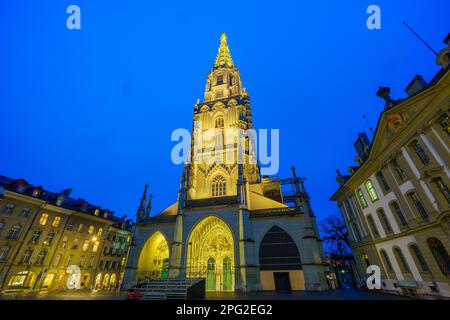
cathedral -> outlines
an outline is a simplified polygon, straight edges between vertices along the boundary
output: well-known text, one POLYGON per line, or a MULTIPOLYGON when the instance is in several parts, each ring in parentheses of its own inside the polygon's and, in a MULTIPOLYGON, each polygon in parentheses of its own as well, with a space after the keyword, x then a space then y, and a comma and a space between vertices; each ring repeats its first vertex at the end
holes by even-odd
POLYGON ((152 196, 148 194, 146 185, 137 213, 137 221, 132 248, 129 256, 123 285, 126 289, 138 283, 154 280, 204 278, 206 291, 219 292, 275 290, 327 290, 325 258, 317 224, 303 180, 298 177, 293 166, 291 177, 283 179, 261 175, 261 169, 256 161, 252 161, 252 139, 247 136, 241 157, 235 156, 233 161, 222 161, 225 153, 219 154, 214 146, 217 142, 232 154, 237 155, 239 148, 236 135, 231 133, 253 128, 250 98, 242 84, 240 74, 231 57, 226 35, 221 34, 219 50, 213 66, 207 77, 203 102, 199 101, 195 104, 193 112, 193 132, 189 160, 185 164, 181 178, 177 202, 155 215, 150 215, 152 196), (194 160, 195 150, 200 148, 205 153, 216 151, 213 156, 216 161, 194 160), (209 129, 214 129, 215 135, 208 134, 209 129))

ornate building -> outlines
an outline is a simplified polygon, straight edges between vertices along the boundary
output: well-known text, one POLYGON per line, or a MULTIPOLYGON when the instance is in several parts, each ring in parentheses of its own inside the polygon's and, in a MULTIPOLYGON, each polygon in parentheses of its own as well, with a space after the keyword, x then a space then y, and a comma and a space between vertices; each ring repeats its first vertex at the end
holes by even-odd
POLYGON ((198 101, 194 107, 193 132, 190 163, 185 165, 181 179, 177 202, 154 216, 150 216, 151 198, 147 201, 147 186, 144 192, 138 211, 134 242, 129 258, 124 283, 127 288, 139 282, 163 278, 206 278, 206 291, 243 291, 285 289, 300 290, 321 290, 328 289, 326 282, 323 249, 315 219, 303 181, 297 177, 293 167, 293 178, 281 179, 261 177, 259 167, 255 160, 252 137, 245 138, 245 152, 239 157, 238 131, 253 128, 250 98, 242 84, 240 73, 233 63, 227 43, 226 35, 222 33, 218 54, 213 67, 207 76, 206 87, 203 102, 198 101), (216 157, 214 161, 198 160, 195 153, 199 149, 209 156, 216 157), (232 153, 234 161, 222 161, 227 154, 218 152, 218 144, 232 153), (208 133, 208 129, 215 129, 213 135, 208 133))
POLYGON ((71 188, 57 193, 51 192, 39 186, 30 185, 25 179, 13 179, 0 175, 0 292, 65 290, 69 289, 112 289, 119 288, 122 281, 131 235, 132 221, 115 217, 111 211, 89 203, 82 199, 70 198, 71 188))
POLYGON ((385 107, 380 117, 372 143, 365 134, 360 134, 355 144, 358 155, 356 159, 357 165, 349 168, 350 175, 342 175, 338 172, 339 189, 331 198, 338 203, 352 241, 352 250, 354 254, 359 274, 359 285, 364 287, 367 276, 366 269, 369 265, 380 265, 382 276, 382 289, 390 292, 421 296, 433 296, 450 297, 450 241, 449 146, 450 136, 449 117, 450 95, 450 33, 445 40, 446 46, 437 57, 437 62, 442 68, 428 84, 421 76, 416 76, 406 88, 407 98, 398 100, 391 99, 389 88, 380 88, 377 95, 385 100, 385 107))

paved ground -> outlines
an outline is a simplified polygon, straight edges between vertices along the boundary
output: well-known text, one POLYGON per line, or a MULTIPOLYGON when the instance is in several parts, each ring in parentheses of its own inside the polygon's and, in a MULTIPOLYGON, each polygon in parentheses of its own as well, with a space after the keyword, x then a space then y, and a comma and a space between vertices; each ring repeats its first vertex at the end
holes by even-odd
POLYGON ((264 292, 249 293, 241 294, 243 293, 217 294, 207 294, 207 299, 215 300, 216 299, 226 300, 231 299, 264 300, 401 300, 412 299, 407 297, 381 293, 375 292, 355 290, 355 289, 346 288, 346 289, 333 290, 324 292, 309 292, 301 291, 303 292, 286 293, 264 292))
MULTIPOLYGON (((342 289, 333 291, 319 292, 296 292, 291 294, 287 293, 262 292, 250 293, 224 293, 216 294, 208 293, 206 298, 212 300, 301 300, 399 300, 412 299, 407 297, 393 295, 367 291, 361 291, 353 289, 342 289)), ((98 293, 82 292, 65 292, 63 293, 31 293, 25 294, 21 293, 7 294, 0 295, 0 299, 11 300, 25 299, 34 300, 126 300, 127 293, 96 292, 98 293)))

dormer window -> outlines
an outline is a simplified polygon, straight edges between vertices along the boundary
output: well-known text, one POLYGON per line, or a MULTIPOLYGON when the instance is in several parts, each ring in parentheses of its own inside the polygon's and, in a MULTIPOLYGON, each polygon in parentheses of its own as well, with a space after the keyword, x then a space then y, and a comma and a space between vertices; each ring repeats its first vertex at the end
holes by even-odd
POLYGON ((96 208, 94 212, 94 215, 98 216, 99 214, 99 210, 100 212, 99 208, 96 208))

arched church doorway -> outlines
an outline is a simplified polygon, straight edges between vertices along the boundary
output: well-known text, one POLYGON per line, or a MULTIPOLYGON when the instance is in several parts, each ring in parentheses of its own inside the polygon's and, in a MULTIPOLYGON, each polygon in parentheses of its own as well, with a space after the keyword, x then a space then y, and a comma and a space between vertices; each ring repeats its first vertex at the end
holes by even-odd
POLYGON ((137 278, 138 282, 144 282, 156 279, 166 279, 168 276, 169 249, 167 240, 161 232, 157 231, 150 237, 142 248, 138 262, 138 267, 137 278))
POLYGON ((304 289, 304 277, 299 252, 296 243, 286 231, 277 226, 273 226, 265 235, 260 243, 259 254, 260 274, 262 289, 266 290, 287 291, 304 289))
POLYGON ((192 230, 188 240, 187 255, 187 276, 193 278, 206 278, 206 291, 234 291, 234 242, 232 232, 226 222, 220 218, 215 216, 209 216, 202 219, 192 230))

